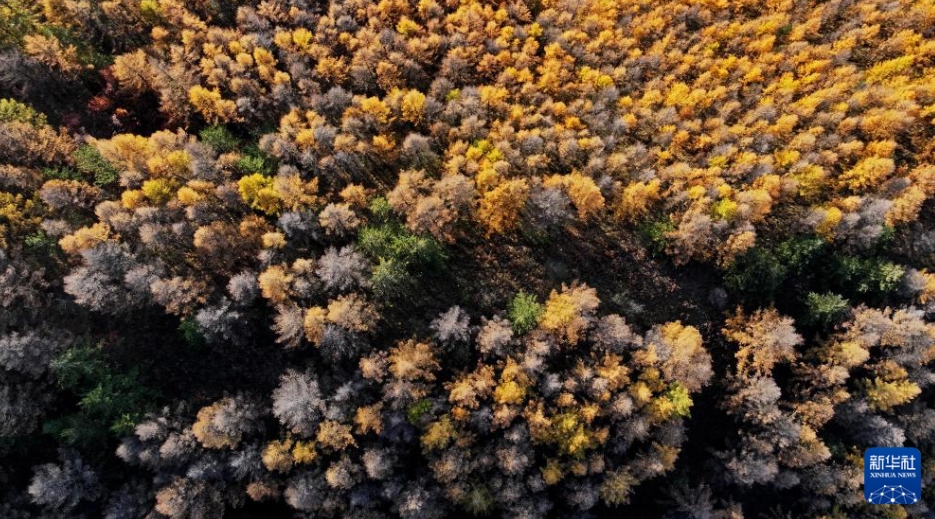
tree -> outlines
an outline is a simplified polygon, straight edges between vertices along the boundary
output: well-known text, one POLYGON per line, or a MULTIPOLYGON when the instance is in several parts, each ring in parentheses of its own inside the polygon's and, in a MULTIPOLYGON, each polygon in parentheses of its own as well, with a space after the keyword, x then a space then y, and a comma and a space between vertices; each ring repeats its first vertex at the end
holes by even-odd
POLYGON ((379 317, 372 305, 357 294, 341 295, 329 303, 327 313, 327 320, 349 331, 358 332, 366 332, 374 328, 379 317))
POLYGON ((535 328, 538 324, 542 311, 542 305, 539 304, 534 296, 521 291, 512 299, 509 307, 508 312, 513 328, 517 335, 522 335, 535 328))
POLYGON ((510 322, 498 317, 489 319, 482 317, 481 322, 481 326, 476 340, 478 349, 482 354, 500 358, 506 354, 506 346, 510 344, 513 338, 513 329, 510 322))
POLYGON ((660 190, 661 184, 658 179, 654 179, 648 182, 635 182, 631 183, 624 188, 620 195, 620 199, 617 205, 616 213, 619 218, 626 221, 634 221, 646 214, 654 203, 660 198, 660 190))
POLYGON ((477 213, 477 217, 486 228, 489 234, 501 234, 513 230, 518 224, 520 213, 527 199, 529 190, 528 183, 523 179, 515 179, 504 182, 483 194, 477 213))
POLYGON ((590 338, 599 346, 609 350, 619 352, 626 349, 638 346, 642 343, 642 338, 635 334, 627 324, 624 318, 616 314, 610 314, 600 318, 590 338))
POLYGON ((702 337, 696 328, 682 325, 680 321, 676 321, 652 328, 646 335, 645 340, 646 347, 652 349, 661 361, 661 371, 667 379, 677 381, 691 392, 697 392, 708 382, 713 374, 711 356, 702 346, 702 337))
POLYGON ((332 203, 325 207, 319 215, 319 221, 328 234, 333 234, 339 236, 345 236, 359 226, 360 220, 352 210, 348 204, 336 204, 332 203))
POLYGON ((283 344, 288 348, 296 348, 300 343, 305 331, 304 325, 305 313, 301 308, 294 304, 277 305, 277 311, 272 328, 277 333, 277 342, 283 344))
POLYGON ((262 415, 261 407, 254 402, 241 395, 220 399, 198 411, 197 421, 192 425, 192 431, 194 435, 203 446, 210 449, 236 448, 240 443, 245 435, 258 431, 260 426, 259 419, 262 415))
POLYGON ((155 511, 174 519, 180 519, 184 517, 194 517, 208 519, 218 519, 223 516, 225 505, 223 493, 216 486, 204 481, 194 481, 190 478, 176 477, 171 483, 159 490, 156 494, 155 511))
POLYGON ((78 60, 77 49, 75 45, 63 46, 59 39, 52 35, 46 36, 39 34, 32 34, 24 36, 24 49, 26 53, 41 63, 57 70, 70 77, 74 77, 82 67, 78 60))
POLYGON ((564 176, 555 175, 546 179, 544 183, 545 187, 556 187, 561 186, 567 193, 578 212, 579 220, 586 220, 597 214, 604 206, 605 200, 594 180, 579 173, 575 172, 564 176))
POLYGON ((254 272, 246 271, 231 277, 227 287, 228 292, 233 300, 239 303, 246 305, 252 302, 259 293, 259 288, 257 284, 257 276, 254 272))
POLYGON ((321 394, 317 380, 309 373, 300 373, 294 370, 290 370, 281 376, 279 386, 273 391, 273 413, 280 422, 298 435, 309 436, 316 430, 325 404, 321 394))
POLYGON ((829 326, 834 324, 843 318, 849 313, 850 309, 848 301, 838 294, 830 293, 821 294, 812 292, 808 294, 806 302, 809 317, 812 322, 820 325, 829 326))
POLYGON ((738 308, 734 316, 728 319, 722 333, 730 340, 741 346, 735 355, 738 360, 737 373, 744 373, 748 370, 760 374, 768 374, 777 362, 792 362, 796 357, 795 346, 802 344, 802 337, 795 332, 792 318, 782 317, 774 308, 758 310, 749 316, 745 315, 742 308, 738 308))
POLYGON ((318 266, 316 273, 328 290, 335 292, 342 292, 368 286, 368 281, 366 274, 370 266, 362 254, 357 251, 355 245, 347 245, 339 250, 333 247, 329 248, 322 257, 318 259, 318 266))
POLYGON ((63 348, 64 344, 59 340, 32 332, 24 335, 14 332, 8 335, 0 336, 0 366, 7 370, 24 373, 34 378, 38 377, 46 371, 53 357, 63 348))
POLYGON ((553 290, 545 304, 539 324, 543 329, 555 333, 572 345, 576 344, 585 328, 591 323, 594 313, 600 302, 596 294, 596 290, 585 285, 567 287, 563 285, 561 294, 553 290))
POLYGON ((285 266, 275 265, 270 267, 258 276, 258 283, 263 297, 273 303, 284 303, 291 295, 291 290, 290 286, 294 278, 291 274, 287 272, 285 266))
POLYGON ((440 314, 436 319, 431 322, 430 326, 434 333, 435 338, 441 343, 465 342, 470 339, 470 328, 469 324, 470 318, 459 306, 453 306, 448 310, 440 314))
POLYGON ((120 313, 136 307, 140 301, 122 286, 125 277, 134 261, 128 247, 110 242, 104 242, 81 252, 84 265, 77 268, 63 279, 65 292, 73 296, 78 304, 107 313, 120 313))
POLYGON ((94 470, 87 466, 79 456, 68 456, 59 464, 50 463, 38 466, 30 483, 28 490, 33 502, 44 507, 66 515, 83 500, 94 501, 99 495, 101 491, 97 475, 94 470))
POLYGON ((888 410, 892 408, 906 403, 912 400, 921 393, 920 387, 915 383, 907 380, 895 381, 885 381, 875 377, 873 380, 867 380, 863 381, 866 389, 866 396, 871 410, 888 410))

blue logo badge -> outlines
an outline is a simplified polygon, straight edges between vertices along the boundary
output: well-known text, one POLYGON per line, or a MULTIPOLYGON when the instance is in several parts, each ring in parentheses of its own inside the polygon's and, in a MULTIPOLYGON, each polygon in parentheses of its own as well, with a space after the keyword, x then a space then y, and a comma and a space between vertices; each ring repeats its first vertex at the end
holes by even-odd
POLYGON ((871 504, 915 504, 921 497, 921 473, 922 467, 920 450, 913 448, 888 448, 877 447, 866 450, 864 460, 864 497, 871 504))

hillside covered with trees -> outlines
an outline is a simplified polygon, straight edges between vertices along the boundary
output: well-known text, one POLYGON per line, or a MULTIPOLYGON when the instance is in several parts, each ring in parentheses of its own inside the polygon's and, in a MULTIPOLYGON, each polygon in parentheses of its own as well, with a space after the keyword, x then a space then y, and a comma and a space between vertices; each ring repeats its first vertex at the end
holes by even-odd
POLYGON ((184 0, 0 0, 0 518, 206 519, 264 517, 444 518, 449 517, 886 518, 935 517, 935 20, 934 0, 184 0), (923 452, 923 496, 914 506, 872 506, 863 499, 863 453, 874 446, 913 446, 923 452))

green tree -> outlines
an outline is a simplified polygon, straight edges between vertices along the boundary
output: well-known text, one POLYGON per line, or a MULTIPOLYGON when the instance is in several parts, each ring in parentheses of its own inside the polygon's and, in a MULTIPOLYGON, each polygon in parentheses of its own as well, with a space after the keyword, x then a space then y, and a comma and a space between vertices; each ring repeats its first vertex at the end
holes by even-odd
POLYGON ((843 297, 834 293, 816 293, 812 292, 807 295, 806 301, 807 313, 811 323, 826 327, 832 325, 838 322, 848 314, 850 309, 849 302, 843 297))
POLYGON ((157 395, 155 391, 142 384, 136 368, 122 373, 113 367, 100 346, 82 345, 67 350, 52 361, 51 368, 60 389, 76 398, 76 405, 72 412, 47 420, 43 425, 44 432, 54 435, 67 444, 87 446, 101 442, 110 437, 116 438, 130 433, 152 404, 157 395))
POLYGON ((538 303, 535 296, 521 291, 512 299, 509 305, 508 312, 508 316, 514 331, 518 335, 522 335, 534 329, 538 324, 542 311, 542 305, 538 303))

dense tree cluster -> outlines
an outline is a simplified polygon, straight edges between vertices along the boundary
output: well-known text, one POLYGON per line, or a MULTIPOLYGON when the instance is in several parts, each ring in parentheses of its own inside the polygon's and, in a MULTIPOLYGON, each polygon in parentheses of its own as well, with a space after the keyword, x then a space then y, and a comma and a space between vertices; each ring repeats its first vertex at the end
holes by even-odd
POLYGON ((872 446, 914 446, 923 452, 924 495, 918 504, 884 512, 893 517, 930 517, 935 511, 935 180, 935 5, 929 0, 846 0, 486 1, 474 0, 195 0, 11 0, 0 3, 0 517, 209 518, 295 514, 299 517, 598 517, 621 513, 673 517, 880 517, 862 498, 863 451, 872 446))

